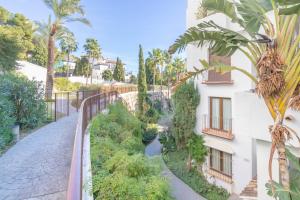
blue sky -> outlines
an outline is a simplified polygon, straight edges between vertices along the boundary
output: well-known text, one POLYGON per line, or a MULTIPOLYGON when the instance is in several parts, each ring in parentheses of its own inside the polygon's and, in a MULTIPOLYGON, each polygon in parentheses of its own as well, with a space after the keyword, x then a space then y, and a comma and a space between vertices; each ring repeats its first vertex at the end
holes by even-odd
MULTIPOLYGON (((88 27, 79 23, 73 23, 68 26, 74 32, 80 47, 76 55, 80 55, 83 51, 82 47, 86 38, 92 37, 97 39, 101 46, 103 55, 106 57, 116 58, 118 55, 127 65, 127 70, 136 73, 138 66, 138 45, 142 44, 146 55, 153 48, 158 48, 167 49, 172 43, 185 29, 186 0, 82 0, 82 4, 85 6, 86 16, 92 23, 92 27, 88 27)), ((47 21, 50 11, 44 4, 42 0, 0 0, 0 5, 12 12, 18 12, 23 14, 32 20, 47 21)))

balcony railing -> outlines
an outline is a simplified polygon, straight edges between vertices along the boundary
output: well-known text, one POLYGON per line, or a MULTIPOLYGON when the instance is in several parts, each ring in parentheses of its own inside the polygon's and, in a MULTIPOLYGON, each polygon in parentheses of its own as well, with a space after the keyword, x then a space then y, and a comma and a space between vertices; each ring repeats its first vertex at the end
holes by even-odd
POLYGON ((209 70, 205 75, 203 79, 203 84, 233 84, 233 82, 231 78, 231 72, 229 72, 222 74, 213 70, 209 70))
POLYGON ((202 132, 206 134, 231 140, 235 137, 234 136, 232 132, 232 119, 230 118, 225 118, 215 117, 208 115, 203 115, 202 118, 202 132))

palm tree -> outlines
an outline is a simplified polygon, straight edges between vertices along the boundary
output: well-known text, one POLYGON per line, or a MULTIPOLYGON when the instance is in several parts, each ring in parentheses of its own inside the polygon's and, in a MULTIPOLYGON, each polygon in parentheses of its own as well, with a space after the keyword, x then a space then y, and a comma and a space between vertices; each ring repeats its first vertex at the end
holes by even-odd
POLYGON ((53 87, 53 83, 55 54, 54 50, 55 48, 55 43, 58 34, 68 31, 67 27, 65 25, 70 22, 81 22, 88 25, 90 24, 88 20, 84 17, 84 11, 83 7, 79 4, 81 0, 44 0, 44 2, 48 8, 49 8, 53 11, 55 19, 52 21, 50 17, 49 26, 49 32, 47 33, 48 37, 48 59, 47 68, 46 91, 46 98, 51 98, 52 94, 53 87))
POLYGON ((86 45, 85 43, 84 48, 89 59, 89 60, 92 59, 91 66, 91 75, 90 73, 91 79, 91 85, 92 83, 92 75, 94 63, 95 59, 99 59, 101 56, 101 49, 99 45, 97 40, 96 39, 88 38, 86 41, 86 45))
POLYGON ((180 74, 184 72, 185 70, 185 61, 182 59, 178 57, 177 57, 173 59, 172 65, 173 69, 176 75, 176 82, 178 82, 180 78, 180 74))
POLYGON ((69 76, 69 70, 70 54, 78 49, 78 43, 77 43, 73 33, 67 32, 62 36, 62 37, 60 41, 60 45, 61 49, 62 52, 67 55, 67 63, 68 61, 67 70, 67 79, 69 76))
POLYGON ((199 48, 204 45, 208 45, 213 54, 221 56, 230 56, 237 51, 241 51, 251 61, 257 72, 258 77, 253 76, 251 73, 237 66, 228 66, 221 64, 210 65, 204 60, 201 61, 203 68, 188 73, 182 81, 186 80, 190 77, 211 69, 224 73, 233 70, 238 70, 255 82, 257 94, 264 99, 265 103, 274 122, 270 128, 270 132, 272 140, 272 146, 269 161, 269 174, 273 195, 274 191, 272 176, 272 161, 275 150, 277 150, 280 173, 280 182, 284 191, 290 191, 290 180, 286 152, 286 141, 296 134, 291 128, 287 127, 283 122, 287 109, 290 108, 300 110, 300 89, 299 85, 300 81, 300 35, 296 28, 300 22, 297 14, 300 14, 300 6, 299 1, 289 0, 285 1, 269 0, 254 1, 242 0, 238 1, 222 0, 202 0, 202 6, 207 10, 224 14, 241 27, 247 34, 243 34, 221 27, 212 21, 202 22, 196 26, 189 29, 175 41, 168 51, 172 53, 183 50, 189 44, 196 44, 199 48), (265 34, 259 34, 259 29, 263 29, 265 34), (273 11, 272 16, 268 15, 269 11, 273 11), (274 16, 274 23, 270 18, 274 16))
MULTIPOLYGON (((155 76, 156 70, 154 69, 158 68, 162 69, 165 62, 165 56, 164 52, 160 49, 153 49, 152 52, 149 52, 149 59, 151 64, 155 66, 154 68, 153 75, 153 93, 155 89, 155 76)), ((162 78, 161 80, 161 85, 162 83, 162 78)), ((161 71, 162 73, 162 70, 161 71)))

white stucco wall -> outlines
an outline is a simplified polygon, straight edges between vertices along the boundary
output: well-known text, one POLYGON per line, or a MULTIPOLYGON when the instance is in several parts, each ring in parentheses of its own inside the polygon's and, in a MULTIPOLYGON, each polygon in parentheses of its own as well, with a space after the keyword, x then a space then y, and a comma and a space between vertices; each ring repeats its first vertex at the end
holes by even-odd
POLYGON ((46 84, 47 69, 44 67, 39 66, 28 62, 26 61, 17 61, 18 66, 16 71, 22 74, 28 78, 30 80, 35 80, 41 82, 42 82, 43 86, 47 85, 46 84))

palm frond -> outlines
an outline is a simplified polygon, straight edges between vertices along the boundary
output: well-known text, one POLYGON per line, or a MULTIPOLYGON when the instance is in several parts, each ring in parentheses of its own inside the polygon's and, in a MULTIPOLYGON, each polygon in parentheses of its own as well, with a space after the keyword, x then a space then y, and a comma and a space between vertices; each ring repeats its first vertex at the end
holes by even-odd
POLYGON ((173 54, 177 51, 181 52, 181 51, 185 49, 188 44, 193 43, 197 45, 197 47, 201 47, 206 44, 208 44, 213 54, 224 56, 229 56, 233 54, 237 50, 239 46, 245 46, 250 42, 247 38, 240 34, 231 30, 221 27, 216 24, 212 21, 207 22, 203 22, 199 24, 195 27, 189 29, 175 41, 175 42, 169 49, 169 53, 173 54))
POLYGON ((89 20, 85 18, 81 17, 67 17, 65 21, 68 22, 80 22, 86 25, 91 26, 91 24, 89 20))

